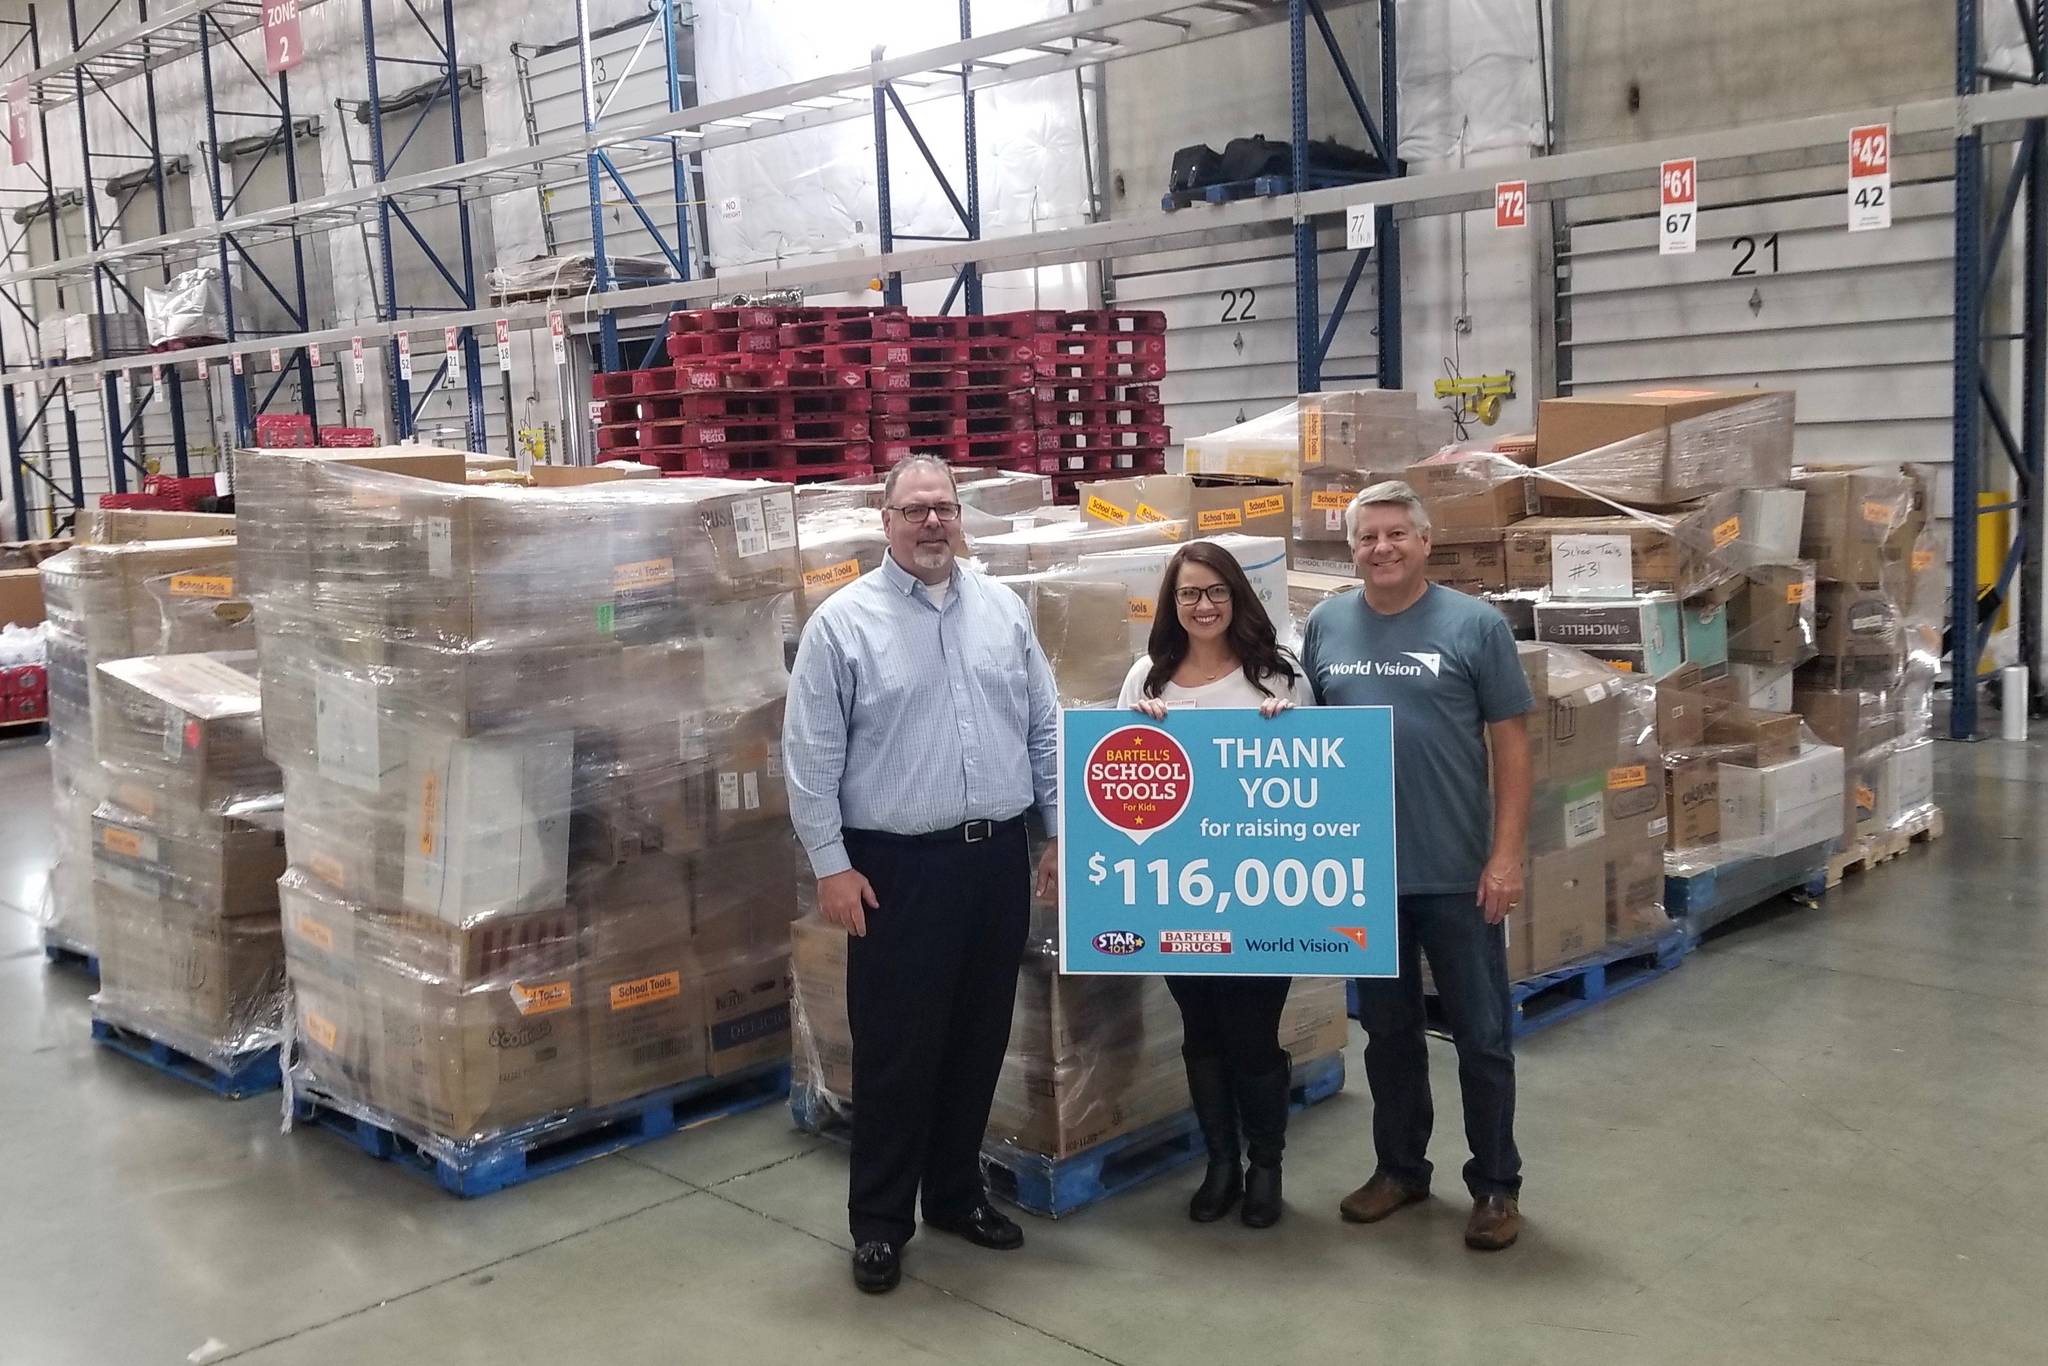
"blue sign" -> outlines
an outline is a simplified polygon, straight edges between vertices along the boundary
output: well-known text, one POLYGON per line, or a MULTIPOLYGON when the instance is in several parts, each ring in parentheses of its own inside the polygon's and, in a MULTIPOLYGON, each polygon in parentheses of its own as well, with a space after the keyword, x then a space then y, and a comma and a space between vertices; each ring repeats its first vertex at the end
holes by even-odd
POLYGON ((1256 710, 1187 708, 1158 722, 1126 710, 1068 710, 1061 717, 1060 965, 1063 973, 1392 977, 1399 975, 1391 712, 1385 708, 1297 708, 1266 720, 1256 710))

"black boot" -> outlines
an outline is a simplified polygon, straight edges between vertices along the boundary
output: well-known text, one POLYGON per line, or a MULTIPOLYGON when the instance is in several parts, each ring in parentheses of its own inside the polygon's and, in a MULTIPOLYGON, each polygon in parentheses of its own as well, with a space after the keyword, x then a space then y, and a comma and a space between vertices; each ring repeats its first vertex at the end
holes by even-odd
POLYGON ((1184 1057, 1190 1095, 1208 1153, 1208 1165, 1203 1182, 1189 1202, 1189 1218, 1205 1224, 1222 1218, 1238 1201, 1243 1189, 1238 1131, 1238 1115, 1226 1062, 1221 1057, 1184 1057))
POLYGON ((1275 1065, 1254 1075, 1238 1075, 1233 1079, 1248 1149, 1249 1166, 1245 1177, 1241 1221, 1250 1228, 1267 1228, 1278 1222, 1282 1213, 1281 1159, 1285 1144, 1291 1069, 1286 1053, 1281 1052, 1275 1065))

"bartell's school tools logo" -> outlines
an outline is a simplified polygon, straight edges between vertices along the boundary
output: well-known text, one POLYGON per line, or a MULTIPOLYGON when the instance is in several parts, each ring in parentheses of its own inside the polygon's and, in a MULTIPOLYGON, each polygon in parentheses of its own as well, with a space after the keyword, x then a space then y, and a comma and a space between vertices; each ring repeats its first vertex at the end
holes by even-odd
POLYGON ((1192 796, 1193 765, 1183 746, 1162 729, 1136 724, 1110 733, 1092 749, 1085 766, 1085 795, 1090 806, 1103 821, 1140 844, 1173 823, 1186 809, 1192 796))
POLYGON ((1325 673, 1328 678, 1355 676, 1372 677, 1420 677, 1426 672, 1431 678, 1440 678, 1442 659, 1440 652, 1426 651, 1403 651, 1403 661, 1372 660, 1334 664, 1327 667, 1325 673))

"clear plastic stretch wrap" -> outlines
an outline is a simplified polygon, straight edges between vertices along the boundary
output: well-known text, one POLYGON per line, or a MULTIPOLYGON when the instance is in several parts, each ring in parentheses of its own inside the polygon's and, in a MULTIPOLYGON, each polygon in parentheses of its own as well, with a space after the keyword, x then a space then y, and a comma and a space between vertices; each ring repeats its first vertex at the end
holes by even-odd
POLYGON ((599 1105, 773 1063, 788 1054, 787 927, 796 910, 796 868, 779 747, 786 675, 779 618, 802 583, 792 493, 786 485, 695 479, 629 480, 558 489, 474 487, 272 453, 237 463, 244 516, 258 532, 244 546, 263 663, 266 749, 284 771, 288 873, 282 885, 298 1054, 292 1085, 401 1132, 452 1160, 510 1132, 548 1132, 599 1105))
MULTIPOLYGON (((46 935, 55 943, 88 953, 98 946, 93 923, 94 890, 92 813, 108 792, 95 748, 94 726, 99 664, 182 649, 209 649, 223 642, 222 633, 198 625, 173 607, 172 588, 198 582, 232 593, 237 544, 230 536, 78 545, 40 562, 45 611, 56 855, 44 917, 46 935)), ((205 598, 215 606, 235 603, 235 598, 205 598)))
POLYGON ((1622 673, 1579 649, 1527 641, 1517 651, 1537 702, 1528 726, 1534 777, 1523 902, 1509 917, 1509 971, 1517 980, 1553 970, 1614 943, 1633 943, 1669 929, 1663 905, 1663 857, 1667 826, 1663 767, 1656 726, 1656 689, 1647 679, 1622 673))
POLYGON ((147 341, 153 349, 175 341, 189 344, 226 338, 225 301, 221 270, 215 265, 201 265, 172 277, 162 288, 144 286, 144 304, 147 341))
MULTIPOLYGON (((1035 934, 1020 974, 1009 1042, 989 1119, 983 1150, 1013 1170, 1067 1156, 1170 1117, 1188 1108, 1180 1019, 1163 978, 1060 977, 1052 942, 1035 934)), ((827 1114, 850 1115, 854 1077, 845 996, 846 934, 813 914, 796 923, 793 934, 794 1085, 827 1114)), ((1342 1052, 1347 1040, 1344 985, 1337 979, 1298 979, 1282 1016, 1278 1038, 1297 1066, 1342 1052)))

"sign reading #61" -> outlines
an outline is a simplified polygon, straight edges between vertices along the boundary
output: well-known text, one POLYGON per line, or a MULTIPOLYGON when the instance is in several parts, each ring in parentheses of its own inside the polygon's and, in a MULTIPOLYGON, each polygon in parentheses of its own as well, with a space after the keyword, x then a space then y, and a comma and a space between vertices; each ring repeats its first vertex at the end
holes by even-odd
POLYGON ((1062 718, 1060 969, 1073 974, 1188 974, 1392 977, 1398 970, 1391 713, 1383 708, 1309 708, 1266 719, 1253 710, 1184 709, 1156 723, 1126 711, 1067 711, 1062 718))

